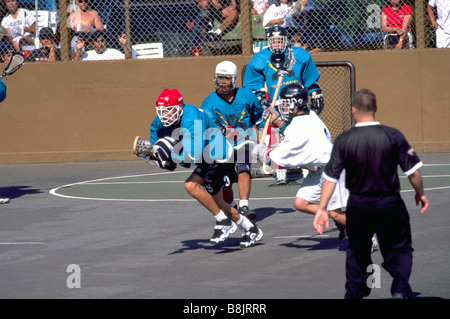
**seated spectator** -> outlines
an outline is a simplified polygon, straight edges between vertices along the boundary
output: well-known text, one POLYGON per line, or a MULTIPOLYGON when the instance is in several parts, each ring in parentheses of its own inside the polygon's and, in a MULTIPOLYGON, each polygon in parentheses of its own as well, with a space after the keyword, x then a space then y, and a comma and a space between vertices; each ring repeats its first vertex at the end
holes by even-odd
POLYGON ((201 16, 203 20, 199 23, 201 24, 210 29, 208 32, 208 37, 210 41, 219 41, 223 36, 229 32, 234 29, 238 22, 239 18, 239 8, 237 4, 237 0, 214 0, 210 1, 206 0, 196 0, 198 7, 201 12, 201 16), (220 22, 220 26, 215 30, 213 30, 213 25, 214 20, 218 20, 220 22))
POLYGON ((381 30, 389 34, 385 38, 385 47, 399 49, 411 46, 413 40, 410 31, 410 26, 412 19, 412 11, 410 6, 403 4, 402 0, 390 0, 390 5, 386 6, 382 11, 381 24, 381 30))
POLYGON ((429 0, 427 7, 427 12, 430 19, 432 25, 436 30, 436 48, 450 48, 450 2, 443 0, 429 0), (436 20, 435 14, 433 8, 436 8, 437 12, 438 19, 436 20))
POLYGON ((48 27, 45 27, 40 30, 39 35, 39 39, 42 47, 34 50, 27 56, 25 61, 28 62, 41 61, 48 62, 61 61, 61 53, 60 49, 55 47, 55 36, 52 29, 48 27))
POLYGON ((9 44, 2 44, 4 43, 0 44, 0 48, 1 62, 6 64, 7 63, 9 62, 12 56, 15 51, 13 47, 9 44))
POLYGON ((116 49, 106 47, 106 40, 103 31, 96 31, 91 35, 87 34, 79 37, 76 42, 76 46, 77 50, 74 56, 74 61, 92 61, 107 60, 128 59, 132 59, 132 54, 128 38, 124 32, 117 38, 122 45, 124 53, 116 49), (93 50, 84 51, 85 44, 86 40, 91 40, 92 42, 93 50), (86 39, 89 37, 90 39, 86 39))
POLYGON ((280 0, 270 5, 264 15, 263 22, 263 27, 268 30, 272 26, 278 25, 286 29, 291 36, 295 31, 295 25, 292 16, 289 12, 290 6, 290 1, 286 0, 280 0))
POLYGON ((4 17, 1 24, 8 32, 11 39, 11 42, 15 50, 18 52, 22 51, 21 48, 26 45, 34 45, 34 41, 36 30, 36 18, 35 14, 31 11, 18 7, 18 0, 5 0, 6 7, 10 13, 4 17))
POLYGON ((90 33, 94 32, 98 30, 104 30, 104 27, 98 12, 95 10, 89 10, 89 0, 76 0, 76 4, 78 7, 78 9, 70 13, 70 24, 71 28, 75 35, 72 39, 72 52, 74 53, 76 50, 76 41, 79 35, 85 33, 90 33))

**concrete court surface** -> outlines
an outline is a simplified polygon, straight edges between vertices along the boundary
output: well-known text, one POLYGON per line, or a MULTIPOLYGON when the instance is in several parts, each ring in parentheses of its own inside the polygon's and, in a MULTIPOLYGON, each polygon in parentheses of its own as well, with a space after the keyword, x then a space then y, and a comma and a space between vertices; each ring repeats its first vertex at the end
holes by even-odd
MULTIPOLYGON (((251 206, 257 213, 257 223, 264 232, 263 240, 253 248, 239 249, 240 231, 236 232, 225 242, 214 247, 208 242, 213 231, 214 219, 203 207, 185 193, 182 182, 189 174, 180 169, 169 175, 142 160, 130 157, 130 161, 81 163, 25 164, 0 165, 0 195, 11 197, 11 203, 0 205, 0 299, 117 299, 246 299, 254 301, 266 299, 341 299, 344 295, 345 274, 344 270, 346 239, 340 243, 335 225, 321 237, 317 235, 312 226, 313 217, 293 211, 293 201, 298 185, 294 182, 286 186, 275 187, 273 179, 253 179, 251 206)), ((420 154, 425 165, 421 170, 424 177, 426 192, 432 206, 423 216, 414 204, 414 194, 406 179, 402 178, 402 194, 410 213, 413 236, 414 262, 411 284, 417 298, 450 298, 450 279, 447 268, 450 257, 448 246, 450 235, 450 154, 446 153, 420 154)), ((369 299, 389 299, 391 277, 381 268, 380 287, 373 289, 369 299)), ((379 250, 373 253, 374 265, 381 265, 382 259, 379 250)))

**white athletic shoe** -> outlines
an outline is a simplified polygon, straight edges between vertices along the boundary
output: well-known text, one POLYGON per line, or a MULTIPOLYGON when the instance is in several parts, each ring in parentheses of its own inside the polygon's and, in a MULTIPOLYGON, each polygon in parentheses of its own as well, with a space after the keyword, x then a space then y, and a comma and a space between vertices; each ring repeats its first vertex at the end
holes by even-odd
POLYGON ((259 242, 263 236, 263 232, 255 225, 247 231, 243 233, 243 241, 239 243, 241 248, 246 248, 254 246, 256 242, 259 242))
POLYGON ((6 204, 10 202, 10 199, 8 198, 0 198, 0 204, 6 204))
POLYGON ((229 236, 230 235, 236 231, 237 227, 235 223, 228 218, 220 222, 216 222, 213 235, 210 240, 210 243, 215 244, 217 244, 226 240, 229 236))
POLYGON ((287 183, 287 169, 277 169, 276 172, 276 183, 279 185, 283 185, 287 183))

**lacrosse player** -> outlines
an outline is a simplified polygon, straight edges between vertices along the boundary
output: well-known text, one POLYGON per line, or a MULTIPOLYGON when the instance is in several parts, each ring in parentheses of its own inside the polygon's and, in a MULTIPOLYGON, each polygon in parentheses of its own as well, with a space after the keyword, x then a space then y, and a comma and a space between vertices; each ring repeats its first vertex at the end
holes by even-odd
POLYGON ((203 111, 192 105, 184 103, 182 95, 175 89, 166 89, 161 92, 156 102, 157 116, 151 124, 150 133, 150 142, 153 146, 151 158, 155 159, 158 166, 165 169, 174 170, 176 166, 175 162, 182 166, 188 167, 192 164, 196 165, 195 169, 185 182, 186 191, 213 214, 216 220, 213 235, 209 242, 216 244, 222 242, 239 227, 243 231, 243 239, 240 244, 241 248, 254 246, 256 242, 261 240, 264 233, 246 217, 242 215, 224 199, 224 189, 231 188, 232 183, 236 181, 236 174, 234 170, 234 161, 228 162, 234 155, 234 149, 226 140, 223 134, 210 117, 203 111))
POLYGON ((227 61, 223 61, 216 66, 214 79, 215 91, 208 95, 201 105, 201 109, 203 109, 225 133, 227 139, 234 147, 238 148, 242 147, 242 152, 239 152, 240 156, 236 159, 235 168, 238 175, 239 203, 239 213, 253 220, 256 216, 255 212, 249 209, 249 199, 251 188, 251 158, 252 146, 247 141, 255 139, 255 132, 253 127, 262 116, 263 110, 259 100, 250 89, 236 87, 236 81, 238 73, 237 67, 233 62, 227 61))
MULTIPOLYGON (((23 66, 25 60, 23 56, 19 53, 12 53, 12 55, 9 60, 1 75, 0 82, 0 102, 2 102, 6 99, 7 95, 7 87, 5 83, 4 83, 2 79, 16 72, 19 68, 23 66)), ((0 198, 0 204, 10 203, 10 198, 0 198)))
MULTIPOLYGON (((283 76, 280 89, 290 83, 300 83, 307 87, 311 96, 311 108, 318 114, 323 110, 324 104, 323 96, 318 82, 320 75, 310 54, 300 47, 294 47, 289 43, 287 30, 279 26, 274 26, 269 29, 267 33, 267 38, 269 43, 269 47, 262 50, 253 56, 246 68, 243 83, 243 87, 251 89, 254 93, 259 95, 262 106, 268 106, 276 90, 279 76, 283 76), (266 92, 265 98, 261 92, 266 92), (267 98, 270 101, 263 101, 267 98)), ((278 169, 276 172, 276 179, 278 184, 286 184, 286 169, 278 169)), ((276 115, 271 117, 276 120, 276 115)), ((270 113, 266 112, 266 116, 270 113)))
MULTIPOLYGON (((254 154, 258 156, 263 163, 271 164, 276 168, 286 168, 299 166, 308 170, 308 175, 304 178, 294 201, 294 208, 309 215, 317 213, 323 181, 322 173, 329 160, 332 149, 331 135, 328 129, 315 113, 307 107, 308 97, 308 91, 304 86, 298 83, 286 85, 280 92, 280 103, 277 108, 282 120, 291 122, 284 131, 284 138, 274 150, 263 144, 259 144, 254 147, 254 154)), ((344 230, 346 218, 341 209, 347 205, 348 192, 345 187, 345 177, 342 173, 338 185, 327 208, 329 215, 336 223, 341 232, 340 239, 344 239, 345 235, 344 230)))

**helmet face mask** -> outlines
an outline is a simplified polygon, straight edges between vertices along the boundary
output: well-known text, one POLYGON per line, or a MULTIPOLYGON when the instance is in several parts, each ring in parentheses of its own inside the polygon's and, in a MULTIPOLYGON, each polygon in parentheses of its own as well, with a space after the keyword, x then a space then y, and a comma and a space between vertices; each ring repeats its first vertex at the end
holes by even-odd
POLYGON ((273 26, 275 27, 270 28, 267 34, 267 38, 269 43, 269 50, 274 54, 283 54, 286 49, 289 43, 287 31, 283 28, 278 26, 273 26))
POLYGON ((179 91, 175 89, 171 90, 166 89, 161 92, 156 102, 156 108, 157 114, 163 126, 167 127, 178 124, 180 122, 183 111, 183 98, 179 92, 179 91))
POLYGON ((306 107, 308 100, 308 90, 302 85, 298 83, 294 83, 286 86, 281 90, 280 95, 280 101, 277 105, 278 111, 283 119, 290 119, 297 114, 299 110, 301 110, 306 107))
POLYGON ((216 68, 215 73, 214 81, 216 92, 226 94, 234 90, 236 86, 237 74, 237 66, 233 62, 225 61, 218 64, 216 68))

